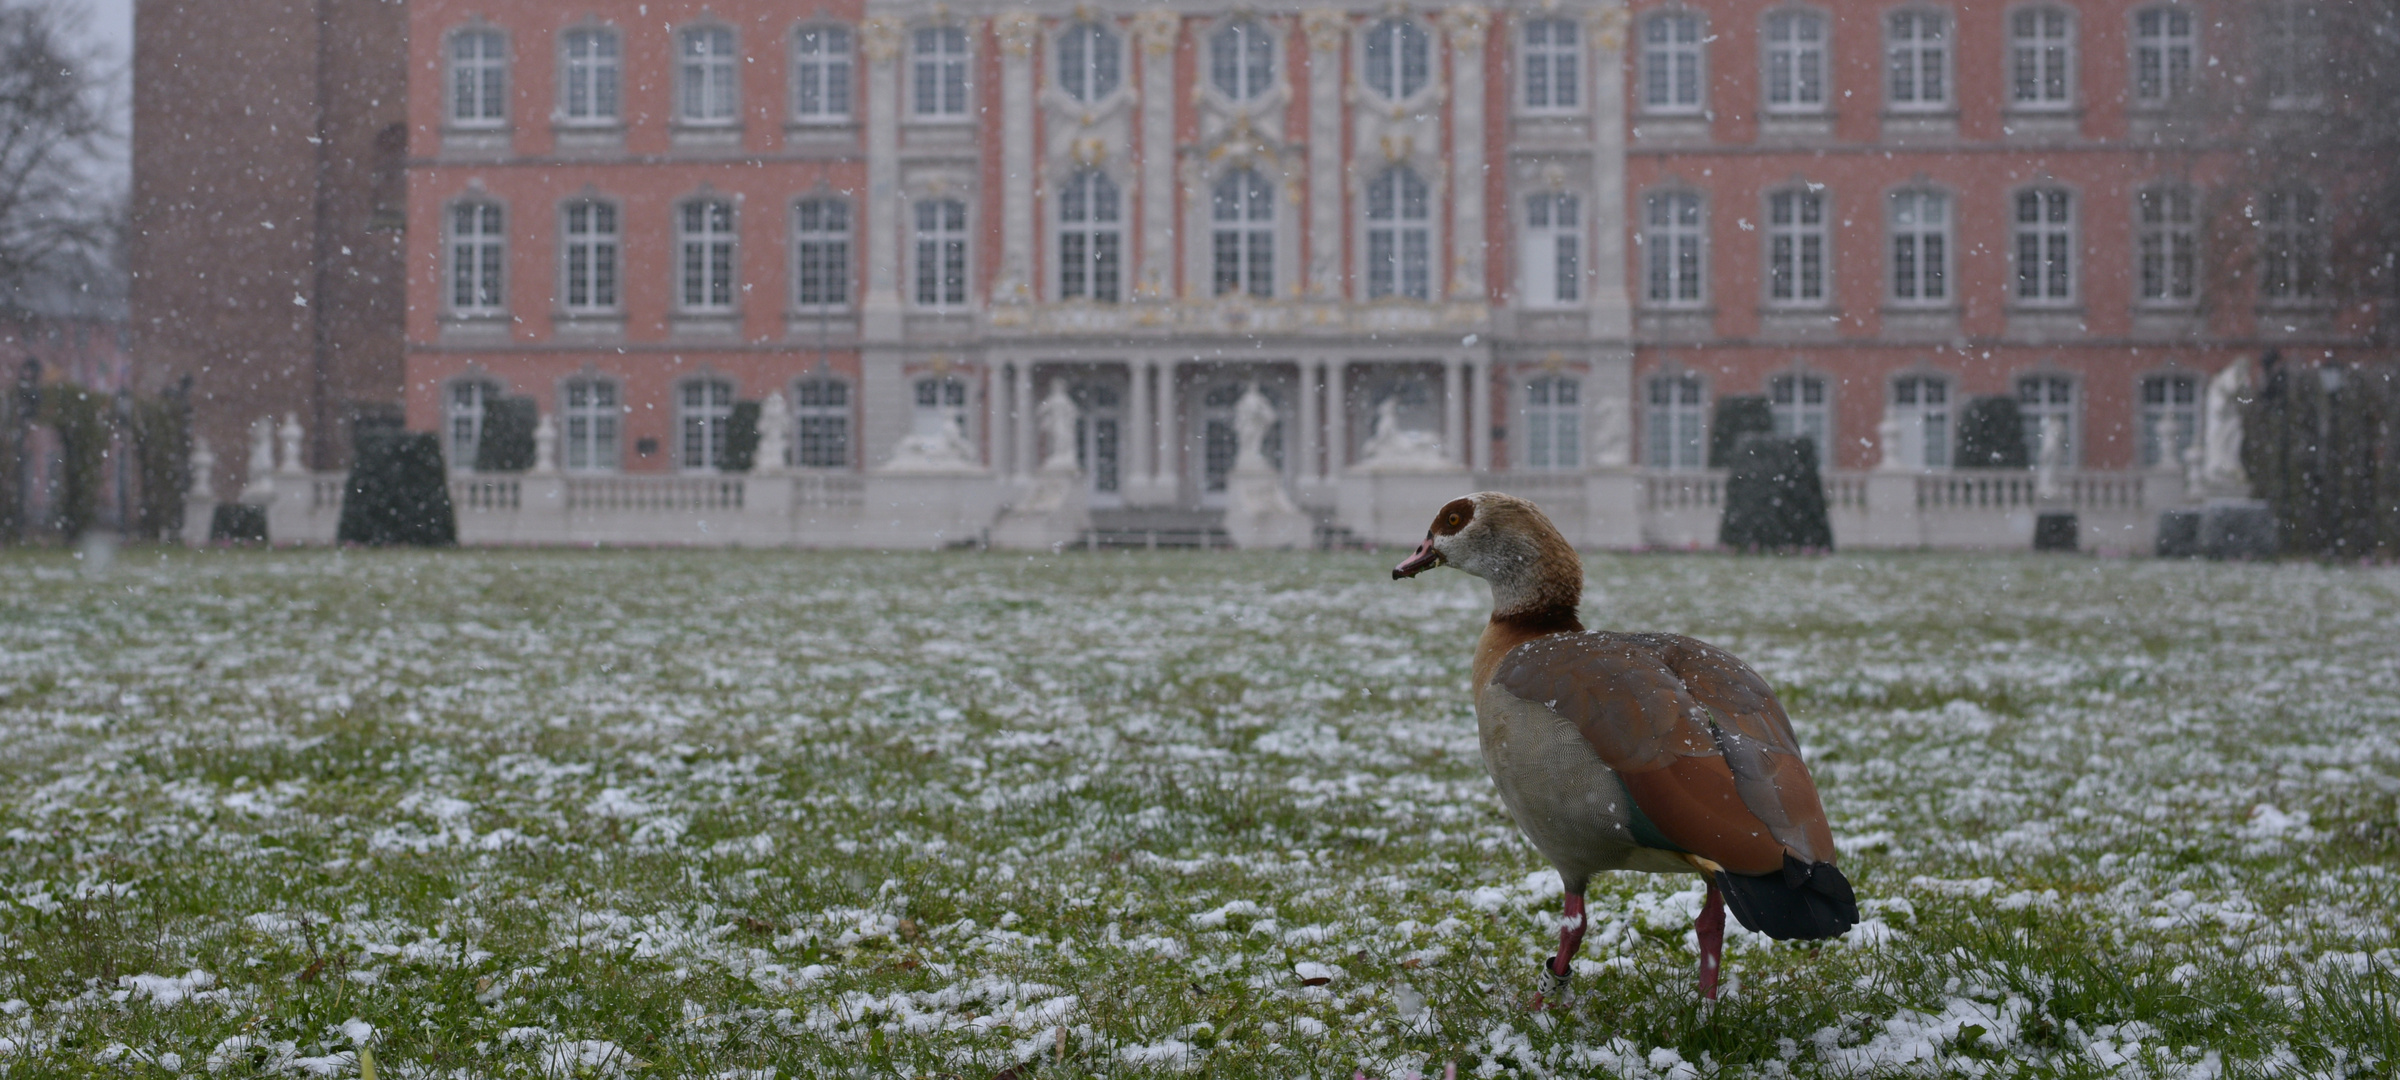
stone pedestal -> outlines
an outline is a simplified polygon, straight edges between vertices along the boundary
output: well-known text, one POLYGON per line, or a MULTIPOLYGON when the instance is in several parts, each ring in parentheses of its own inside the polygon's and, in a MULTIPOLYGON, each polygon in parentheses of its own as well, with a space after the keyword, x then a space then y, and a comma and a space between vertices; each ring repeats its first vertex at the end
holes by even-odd
POLYGON ((1910 549, 1925 546, 1926 536, 1917 505, 1917 476, 1913 471, 1879 470, 1864 477, 1867 508, 1863 533, 1855 543, 1838 536, 1836 544, 1849 547, 1910 549))
POLYGON ((1090 527, 1087 486, 1081 473, 1070 464, 1052 463, 1035 475, 1032 486, 1025 496, 999 515, 990 532, 990 545, 1000 549, 1054 551, 1079 540, 1090 527))
POLYGON ((984 542, 992 530, 1001 491, 987 470, 950 472, 877 472, 866 477, 853 545, 866 548, 931 550, 984 542))
POLYGON ((1312 548, 1314 541, 1314 521, 1291 501, 1284 488, 1281 476, 1271 469, 1236 469, 1227 477, 1228 505, 1223 526, 1235 547, 1246 550, 1290 550, 1312 548))
POLYGON ((1463 470, 1402 472, 1362 469, 1351 470, 1341 477, 1337 504, 1338 522, 1360 538, 1379 545, 1412 545, 1422 540, 1436 512, 1449 501, 1471 493, 1473 478, 1463 470))
POLYGON ((1596 470, 1585 477, 1585 500, 1588 520, 1581 541, 1582 546, 1607 549, 1631 549, 1643 546, 1642 478, 1629 468, 1596 470))

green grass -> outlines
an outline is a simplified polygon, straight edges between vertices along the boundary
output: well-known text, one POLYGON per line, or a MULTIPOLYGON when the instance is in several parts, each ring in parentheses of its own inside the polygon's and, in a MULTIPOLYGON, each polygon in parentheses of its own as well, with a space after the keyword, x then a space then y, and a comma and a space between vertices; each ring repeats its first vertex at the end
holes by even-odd
POLYGON ((1696 879, 1613 875, 1592 883, 1593 930, 1566 1008, 1528 1013, 1537 959, 1555 942, 1556 880, 1503 817, 1478 759, 1464 682, 1484 589, 1453 572, 1393 584, 1383 557, 1202 554, 201 553, 129 551, 101 570, 54 551, 0 553, 0 1077, 355 1075, 362 1041, 387 1077, 650 1075, 665 1077, 1395 1077, 1456 1061, 1462 1076, 2379 1077, 2400 1068, 2400 571, 1966 556, 1591 556, 1588 622, 1691 633, 1743 654, 1779 688, 1801 731, 1869 920, 1842 942, 1792 946, 1734 933, 1723 1001, 1694 1000, 1696 879), (1325 986, 1302 985, 1300 962, 1338 969, 1325 986))

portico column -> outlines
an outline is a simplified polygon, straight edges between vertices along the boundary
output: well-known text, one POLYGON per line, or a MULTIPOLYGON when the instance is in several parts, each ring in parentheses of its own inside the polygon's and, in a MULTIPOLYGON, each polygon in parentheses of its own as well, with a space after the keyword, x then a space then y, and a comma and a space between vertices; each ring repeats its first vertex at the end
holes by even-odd
POLYGON ((1297 466, 1291 473, 1302 483, 1311 483, 1320 477, 1317 452, 1318 410, 1317 366, 1314 360, 1304 358, 1298 364, 1298 389, 1295 421, 1298 459, 1297 466))
POLYGON ((1631 336, 1630 299, 1626 278, 1625 217, 1629 213, 1625 187, 1625 106, 1622 75, 1623 51, 1629 19, 1625 6, 1613 6, 1598 11, 1590 20, 1595 83, 1590 83, 1597 135, 1594 156, 1595 191, 1593 209, 1586 217, 1588 230, 1596 233, 1590 272, 1592 276, 1591 333, 1595 338, 1623 342, 1631 336))
POLYGON ((1020 476, 1030 477, 1035 470, 1035 434, 1032 366, 1030 362, 1020 361, 1015 365, 1014 381, 1013 438, 1013 470, 1020 476))
POLYGON ((1464 383, 1461 360, 1454 356, 1443 360, 1444 392, 1442 412, 1444 448, 1454 462, 1469 465, 1461 422, 1464 411, 1463 397, 1464 383))
POLYGON ((1342 52, 1347 30, 1347 14, 1333 9, 1313 9, 1302 15, 1301 23, 1309 45, 1308 268, 1306 276, 1306 294, 1317 299, 1336 300, 1342 295, 1342 241, 1343 175, 1341 151, 1342 137, 1342 52))
POLYGON ((1179 485, 1176 474, 1179 459, 1175 449, 1181 421, 1175 386, 1176 366, 1171 362, 1155 362, 1151 364, 1157 396, 1159 419, 1154 435, 1153 483, 1162 494, 1161 502, 1173 504, 1179 485))
MULTIPOLYGON (((1454 74, 1451 86, 1451 138, 1450 142, 1453 236, 1449 249, 1453 266, 1448 286, 1450 300, 1480 304, 1485 298, 1484 195, 1489 185, 1484 170, 1484 50, 1490 18, 1486 9, 1474 4, 1459 4, 1446 11, 1440 21, 1451 43, 1450 56, 1454 74)), ((1472 467, 1472 454, 1465 461, 1472 467)))
POLYGON ((1331 397, 1328 410, 1329 417, 1330 439, 1327 467, 1329 475, 1338 476, 1347 468, 1351 438, 1349 428, 1350 409, 1349 404, 1348 363, 1339 358, 1329 360, 1331 397))
POLYGON ((1151 414, 1147 382, 1147 362, 1134 359, 1127 364, 1128 386, 1128 429, 1122 437, 1120 443, 1129 451, 1125 471, 1129 478, 1125 493, 1129 502, 1147 502, 1150 497, 1152 442, 1150 434, 1151 414))
POLYGON ((900 206, 897 136, 899 93, 896 62, 904 34, 902 23, 890 15, 868 17, 861 29, 861 48, 868 63, 865 81, 867 181, 866 220, 866 293, 862 306, 862 336, 869 341, 898 341, 903 326, 897 229, 900 206))
POLYGON ((1167 8, 1151 8, 1134 17, 1133 27, 1142 52, 1141 144, 1142 150, 1140 199, 1142 238, 1134 295, 1143 301, 1172 299, 1174 224, 1174 55, 1183 17, 1167 8))
POLYGON ((1472 420, 1469 426, 1472 453, 1469 463, 1470 468, 1489 469, 1493 467, 1492 432, 1493 406, 1500 393, 1494 370, 1496 365, 1488 360, 1475 365, 1473 383, 1475 390, 1471 396, 1472 420))
POLYGON ((1016 10, 995 19, 995 32, 1001 47, 1002 131, 1002 265, 994 287, 994 304, 1029 304, 1034 296, 1032 273, 1035 152, 1033 131, 1034 97, 1031 53, 1040 36, 1039 19, 1032 11, 1016 10))

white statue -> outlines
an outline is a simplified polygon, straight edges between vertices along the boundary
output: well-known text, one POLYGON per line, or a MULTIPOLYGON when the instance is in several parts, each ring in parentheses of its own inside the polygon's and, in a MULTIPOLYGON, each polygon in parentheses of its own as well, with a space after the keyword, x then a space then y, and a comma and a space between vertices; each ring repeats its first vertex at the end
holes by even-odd
POLYGON ((753 475, 770 475, 784 472, 790 461, 791 437, 791 418, 785 400, 779 392, 774 392, 760 404, 759 441, 754 453, 752 471, 753 475))
POLYGON ((251 431, 251 444, 246 476, 253 482, 261 481, 271 476, 274 470, 274 425, 271 417, 261 417, 254 421, 251 431))
POLYGON ((279 433, 281 441, 281 472, 288 474, 302 474, 307 471, 302 458, 302 444, 304 433, 296 412, 287 412, 279 433))
POLYGON ((194 500, 213 501, 215 497, 213 489, 213 473, 216 466, 216 458, 204 437, 194 436, 189 460, 190 482, 187 497, 194 500))
POLYGON ((1630 427, 1626 400, 1622 397, 1604 394, 1595 402, 1593 418, 1593 465, 1605 468, 1619 468, 1631 465, 1630 427))
POLYGON ((2205 450, 2201 472, 2202 483, 2211 493, 2246 497, 2249 493, 2249 483, 2241 459, 2243 444, 2241 402, 2249 392, 2251 361, 2247 358, 2238 358, 2212 378, 2207 388, 2204 432, 2205 450))
POLYGON ((1038 406, 1038 419, 1049 440, 1049 450, 1041 466, 1044 471, 1074 472, 1078 470, 1078 433, 1079 411, 1070 396, 1064 379, 1053 379, 1050 395, 1038 406))
POLYGON ((1361 468, 1372 470, 1405 471, 1426 471, 1443 470, 1452 466, 1438 434, 1401 428, 1396 397, 1387 397, 1377 407, 1369 437, 1362 448, 1361 468))
POLYGON ((967 437, 964 412, 954 410, 920 409, 916 415, 915 430, 903 438, 895 448, 893 457, 882 469, 893 472, 953 472, 980 470, 973 445, 967 437))
POLYGON ((557 473, 556 455, 557 431, 553 414, 543 413, 539 417, 533 436, 535 447, 535 459, 531 473, 545 475, 557 473))
POLYGON ((1265 457, 1265 442, 1269 432, 1278 419, 1274 407, 1256 384, 1247 384, 1234 409, 1237 454, 1233 469, 1243 473, 1269 472, 1273 469, 1265 457))
POLYGON ((2164 410, 2150 413, 2146 418, 2145 423, 2147 441, 2155 450, 2156 458, 2151 468, 2161 471, 2173 471, 2177 466, 2177 453, 2173 444, 2175 435, 2171 417, 2164 410))
POLYGON ((1904 442, 1906 438, 1905 426, 1902 419, 1888 410, 1877 428, 1877 441, 1879 453, 1878 472, 1905 472, 1910 466, 1904 442))
POLYGON ((2066 455, 2065 423, 2057 417, 2049 417, 2041 424, 2036 482, 2036 498, 2045 500, 2056 499, 2061 493, 2058 474, 2064 467, 2066 455))

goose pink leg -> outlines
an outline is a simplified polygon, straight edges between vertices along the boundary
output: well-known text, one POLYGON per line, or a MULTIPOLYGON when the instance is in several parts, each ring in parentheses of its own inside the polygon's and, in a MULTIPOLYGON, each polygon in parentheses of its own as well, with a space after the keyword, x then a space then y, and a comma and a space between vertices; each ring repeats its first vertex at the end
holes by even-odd
POLYGON ((1559 949, 1555 959, 1544 964, 1543 992, 1536 994, 1533 1008, 1540 1009, 1546 998, 1564 995, 1571 972, 1570 964, 1585 935, 1588 924, 1585 914, 1585 899, 1580 893, 1566 893, 1564 897, 1559 949))
POLYGON ((1719 976, 1725 917, 1722 894, 1713 880, 1708 886, 1704 908, 1694 924, 1700 950, 1699 985, 1702 998, 1711 1001, 1716 1000, 1719 976))

